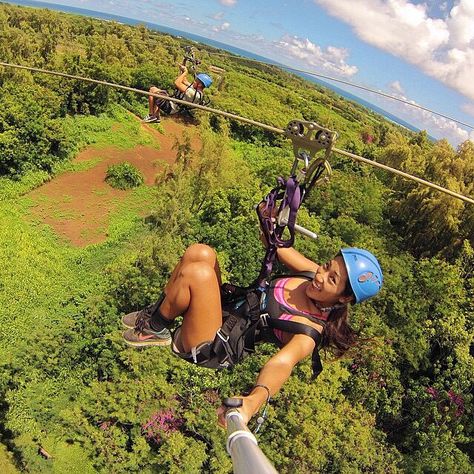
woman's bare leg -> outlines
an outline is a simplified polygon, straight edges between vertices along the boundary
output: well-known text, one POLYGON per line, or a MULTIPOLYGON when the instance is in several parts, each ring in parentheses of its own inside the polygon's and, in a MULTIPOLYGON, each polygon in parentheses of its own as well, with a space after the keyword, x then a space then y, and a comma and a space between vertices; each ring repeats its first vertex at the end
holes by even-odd
POLYGON ((175 282, 183 266, 192 263, 203 262, 214 268, 219 285, 221 285, 221 274, 216 253, 212 247, 204 244, 193 244, 188 247, 183 256, 175 267, 165 288, 165 293, 170 286, 175 282))
MULTIPOLYGON (((156 99, 155 97, 150 95, 149 98, 149 114, 153 116, 157 116, 158 113, 159 115, 159 108, 156 103, 156 99)), ((154 86, 152 86, 149 90, 149 92, 153 94, 157 94, 161 92, 161 90, 154 86)))
POLYGON ((194 244, 187 249, 184 255, 174 270, 168 283, 165 288, 166 297, 160 306, 160 311, 165 318, 171 320, 182 314, 184 318, 180 333, 180 343, 185 351, 189 352, 191 348, 205 342, 213 340, 217 330, 222 324, 222 315, 220 293, 221 275, 215 252, 211 247, 201 244, 194 244))
POLYGON ((221 275, 215 251, 211 247, 201 244, 194 244, 188 248, 178 264, 173 271, 169 281, 164 290, 164 298, 160 298, 158 302, 142 310, 129 313, 122 318, 123 324, 129 329, 122 334, 126 343, 132 346, 168 345, 171 341, 170 333, 167 329, 172 321, 179 315, 183 316, 184 320, 178 335, 180 350, 188 352, 194 347, 204 342, 213 340, 217 330, 222 324, 222 317, 220 293, 221 275))

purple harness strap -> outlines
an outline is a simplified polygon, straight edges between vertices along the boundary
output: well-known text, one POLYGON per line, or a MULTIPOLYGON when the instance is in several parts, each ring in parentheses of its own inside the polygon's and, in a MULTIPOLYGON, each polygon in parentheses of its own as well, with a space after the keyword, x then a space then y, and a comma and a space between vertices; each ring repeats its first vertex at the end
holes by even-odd
POLYGON ((296 221, 296 215, 301 204, 303 196, 298 182, 293 175, 286 182, 282 177, 278 178, 278 185, 270 191, 257 208, 257 214, 268 244, 268 246, 257 281, 260 287, 266 287, 266 280, 271 273, 276 253, 278 248, 286 248, 291 247, 294 243, 294 228, 296 221), (287 207, 289 208, 288 222, 283 225, 276 224, 272 216, 279 199, 283 199, 278 208, 278 214, 287 207), (288 230, 290 235, 288 239, 283 239, 282 237, 285 226, 288 230), (260 205, 264 202, 264 206, 260 205))

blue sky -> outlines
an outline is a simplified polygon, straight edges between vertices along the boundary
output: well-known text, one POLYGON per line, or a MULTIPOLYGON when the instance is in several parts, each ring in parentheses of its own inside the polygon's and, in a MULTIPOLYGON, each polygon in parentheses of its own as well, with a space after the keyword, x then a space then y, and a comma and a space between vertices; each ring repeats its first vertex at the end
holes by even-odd
MULTIPOLYGON (((211 38, 279 61, 289 66, 328 75, 376 89, 421 105, 474 126, 474 4, 474 0, 443 1, 393 0, 199 0, 162 1, 158 0, 45 0, 51 3, 61 4, 114 14, 159 24, 211 38)), ((474 140, 474 130, 449 120, 412 107, 352 88, 344 87, 349 91, 378 105, 438 138, 446 137, 454 146, 469 138, 474 140)))

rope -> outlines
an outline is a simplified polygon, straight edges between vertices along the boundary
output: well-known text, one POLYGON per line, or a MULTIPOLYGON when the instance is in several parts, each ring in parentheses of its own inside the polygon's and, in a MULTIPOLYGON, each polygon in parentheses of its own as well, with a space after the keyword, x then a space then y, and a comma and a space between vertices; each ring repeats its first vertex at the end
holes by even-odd
MULTIPOLYGON (((97 84, 137 93, 142 95, 151 96, 185 105, 236 120, 241 122, 250 124, 275 133, 284 134, 286 130, 278 128, 237 115, 209 107, 196 104, 182 100, 159 94, 156 94, 130 87, 104 81, 53 71, 37 68, 2 62, 0 62, 0 66, 8 67, 36 72, 68 78, 97 84)), ((474 199, 452 191, 430 182, 388 166, 336 148, 332 148, 332 151, 355 160, 363 162, 372 166, 380 168, 439 191, 469 203, 474 204, 474 199)))
POLYGON ((249 58, 243 58, 223 53, 208 53, 211 55, 229 57, 235 59, 241 59, 245 61, 253 62, 266 65, 267 66, 279 67, 286 70, 291 71, 298 72, 343 84, 366 91, 403 103, 412 107, 417 108, 447 119, 474 130, 474 126, 449 116, 404 99, 385 93, 381 91, 348 81, 330 76, 310 71, 295 68, 281 64, 277 65, 249 58))

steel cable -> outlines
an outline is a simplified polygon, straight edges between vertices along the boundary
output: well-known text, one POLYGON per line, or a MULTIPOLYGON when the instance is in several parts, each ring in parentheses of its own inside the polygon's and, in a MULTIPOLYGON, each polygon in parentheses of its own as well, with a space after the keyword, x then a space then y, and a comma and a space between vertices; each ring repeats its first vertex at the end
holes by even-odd
POLYGON ((348 81, 330 76, 310 71, 295 68, 282 64, 276 64, 268 63, 251 58, 247 58, 220 53, 209 53, 207 54, 218 56, 225 56, 234 59, 240 59, 246 61, 262 64, 268 66, 278 67, 290 71, 298 72, 332 81, 346 85, 379 95, 405 104, 422 110, 444 118, 474 130, 474 126, 449 116, 402 98, 394 96, 372 88, 348 81))
MULTIPOLYGON (((122 85, 75 75, 15 64, 0 62, 0 66, 25 70, 78 80, 98 84, 144 95, 151 96, 185 105, 187 106, 219 115, 245 123, 256 126, 274 133, 284 134, 286 130, 278 128, 234 114, 209 107, 196 104, 160 94, 156 94, 122 85)), ((423 185, 439 191, 469 203, 474 204, 474 199, 455 192, 430 182, 388 166, 348 152, 334 147, 333 146, 332 151, 347 157, 393 173, 423 185)))

